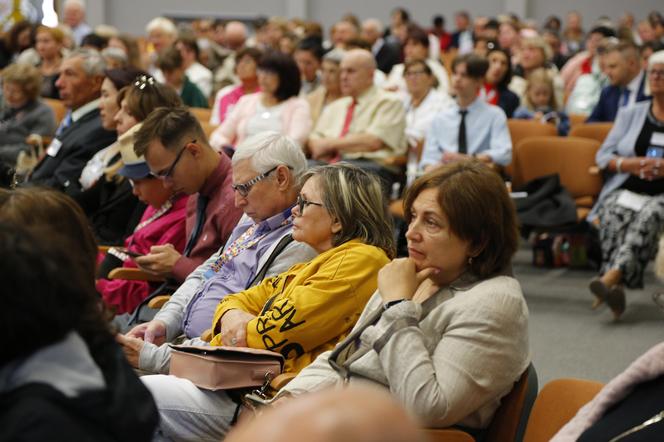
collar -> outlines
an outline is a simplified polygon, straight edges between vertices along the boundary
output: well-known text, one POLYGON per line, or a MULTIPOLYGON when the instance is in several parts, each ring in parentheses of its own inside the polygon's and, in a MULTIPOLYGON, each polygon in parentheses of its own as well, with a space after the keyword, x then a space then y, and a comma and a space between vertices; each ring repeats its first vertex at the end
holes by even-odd
POLYGON ((262 221, 258 224, 257 233, 260 234, 276 230, 285 224, 290 224, 292 223, 292 207, 290 207, 285 210, 267 219, 262 221), (288 221, 287 223, 284 221, 288 221))
MULTIPOLYGON (((465 108, 468 112, 469 113, 476 110, 480 107, 482 106, 482 102, 481 97, 477 96, 470 105, 465 108)), ((457 111, 462 109, 461 108, 456 100, 455 101, 455 106, 457 111)))
POLYGON ((231 160, 224 154, 219 154, 219 162, 217 166, 206 179, 203 185, 199 190, 199 194, 210 198, 215 192, 219 191, 223 188, 223 184, 226 178, 231 173, 231 160))
POLYGON ((644 72, 643 70, 640 70, 636 77, 630 82, 628 83, 626 87, 630 92, 630 94, 634 94, 638 93, 641 81, 643 80, 644 72))
POLYGON ((93 111, 97 109, 99 106, 100 99, 98 98, 92 101, 91 101, 71 112, 72 123, 76 122, 84 116, 93 111))
POLYGON ((385 43, 384 39, 381 37, 382 38, 378 38, 372 46, 371 51, 375 56, 381 49, 385 43))
POLYGON ((377 89, 375 85, 373 85, 370 87, 357 97, 357 105, 365 103, 363 102, 368 102, 372 100, 374 96, 378 93, 378 87, 377 89))

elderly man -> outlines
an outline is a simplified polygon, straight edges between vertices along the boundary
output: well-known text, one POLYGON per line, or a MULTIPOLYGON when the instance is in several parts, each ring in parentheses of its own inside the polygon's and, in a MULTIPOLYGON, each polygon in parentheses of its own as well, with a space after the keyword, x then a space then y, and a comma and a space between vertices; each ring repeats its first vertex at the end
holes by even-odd
POLYGON ((62 21, 71 28, 73 38, 77 46, 79 46, 85 36, 93 32, 93 30, 85 21, 86 4, 84 0, 65 0, 63 7, 63 17, 62 21))
POLYGON ((154 50, 148 54, 148 59, 144 61, 148 67, 148 71, 154 78, 160 82, 164 82, 163 74, 155 64, 159 55, 167 49, 173 46, 177 37, 177 29, 174 23, 169 19, 162 17, 156 17, 149 22, 146 26, 147 40, 154 50))
POLYGON ((611 84, 602 90, 598 103, 586 122, 613 122, 619 109, 650 98, 644 93, 645 79, 645 73, 641 66, 638 48, 632 43, 623 42, 607 47, 604 58, 605 70, 611 84))
POLYGON ((401 47, 397 42, 389 41, 385 41, 382 37, 384 33, 384 27, 380 20, 373 18, 368 18, 362 24, 361 37, 371 45, 371 51, 375 58, 378 69, 388 75, 394 65, 400 63, 401 59, 401 47))
POLYGON ((233 158, 233 171, 236 205, 244 211, 245 215, 238 224, 226 245, 193 272, 158 313, 152 321, 135 327, 122 341, 125 351, 133 365, 144 370, 163 373, 167 371, 170 358, 170 348, 162 343, 172 340, 183 332, 188 339, 199 336, 210 327, 216 306, 224 296, 241 291, 259 282, 262 278, 277 275, 299 262, 307 261, 316 255, 315 251, 305 244, 291 241, 292 220, 291 209, 295 204, 299 191, 299 178, 306 169, 306 161, 302 152, 291 140, 274 132, 264 132, 248 139, 238 146, 233 158))
POLYGON ((160 276, 173 278, 180 283, 221 246, 226 242, 242 214, 234 205, 230 159, 224 155, 219 154, 211 148, 197 119, 185 108, 158 108, 150 114, 136 134, 134 148, 138 156, 144 155, 153 176, 163 180, 163 185, 176 193, 192 194, 187 207, 187 241, 184 254, 180 254, 172 245, 152 246, 150 254, 135 259, 136 264, 146 271, 160 276))
POLYGON ((104 78, 104 61, 97 51, 86 49, 80 49, 71 53, 61 64, 60 73, 56 83, 60 96, 68 111, 56 132, 55 137, 46 150, 46 154, 29 177, 30 183, 48 186, 64 191, 72 183, 76 183, 83 168, 96 152, 114 142, 116 138, 116 132, 103 129, 99 108, 100 89, 104 78))
POLYGON ((235 84, 240 82, 234 72, 236 59, 235 54, 245 46, 248 34, 247 27, 243 23, 236 21, 231 21, 226 24, 224 38, 225 47, 233 52, 225 58, 221 66, 214 72, 214 80, 216 88, 219 89, 230 84, 235 84))
POLYGON ((321 161, 333 161, 341 158, 353 162, 361 167, 375 171, 388 183, 394 181, 399 171, 387 164, 386 160, 391 157, 404 154, 406 150, 405 127, 405 113, 402 103, 396 95, 380 90, 374 86, 373 79, 376 63, 371 53, 360 48, 346 52, 341 62, 341 93, 346 96, 329 104, 323 111, 310 137, 308 145, 314 159, 321 161))

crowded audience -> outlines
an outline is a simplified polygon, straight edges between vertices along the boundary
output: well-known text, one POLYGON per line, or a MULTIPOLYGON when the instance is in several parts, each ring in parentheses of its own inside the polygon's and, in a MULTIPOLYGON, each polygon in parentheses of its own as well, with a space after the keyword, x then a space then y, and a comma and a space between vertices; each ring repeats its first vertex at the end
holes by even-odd
MULTIPOLYGON (((507 13, 487 17, 459 9, 449 18, 437 13, 420 23, 405 7, 392 8, 385 20, 348 13, 330 18, 330 26, 300 18, 173 19, 156 15, 139 34, 95 22, 84 0, 65 0, 58 6, 59 24, 40 24, 16 11, 1 24, 0 48, 0 244, 7 307, 0 326, 11 342, 0 363, 0 423, 6 423, 1 440, 44 440, 56 433, 69 440, 223 440, 253 440, 266 425, 275 427, 274 440, 286 440, 290 425, 321 440, 334 440, 336 427, 348 427, 348 440, 371 440, 360 436, 370 429, 375 440, 424 440, 417 427, 454 427, 483 441, 504 399, 531 364, 526 300, 511 265, 519 244, 519 192, 512 192, 511 181, 517 179, 522 140, 555 129, 557 139, 596 138, 595 166, 588 173, 598 184, 577 224, 552 227, 582 231, 588 253, 597 239, 597 276, 581 288, 618 323, 628 311, 626 291, 645 287, 651 261, 664 246, 664 179, 664 18, 660 12, 625 14, 617 22, 572 11, 540 21, 507 13), (261 378, 255 389, 212 389, 182 375, 169 375, 175 351, 208 351, 209 347, 280 356, 282 372, 294 378, 280 390, 261 378), (395 420, 383 428, 372 398, 395 420), (353 400, 356 414, 334 405, 353 400)), ((598 435, 624 436, 610 425, 604 391, 557 435, 561 440, 598 435)), ((614 400, 618 411, 627 414, 651 384, 659 389, 659 372, 614 400)), ((664 295, 654 294, 655 305, 664 310, 664 295)), ((523 247, 537 244, 538 231, 523 247)))

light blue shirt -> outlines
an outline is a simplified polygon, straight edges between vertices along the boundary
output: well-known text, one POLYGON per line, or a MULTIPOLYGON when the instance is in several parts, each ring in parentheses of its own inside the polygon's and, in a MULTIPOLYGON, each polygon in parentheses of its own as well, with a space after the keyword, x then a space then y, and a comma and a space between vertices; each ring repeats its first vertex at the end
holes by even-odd
MULTIPOLYGON (((507 166, 512 160, 512 143, 507 124, 506 116, 501 108, 488 104, 479 98, 474 100, 468 108, 465 120, 467 143, 467 153, 471 155, 484 154, 489 155, 494 163, 507 166)), ((440 163, 444 152, 458 152, 458 133, 461 120, 460 108, 456 102, 437 114, 434 118, 428 130, 421 160, 419 165, 421 169, 426 166, 440 163)))

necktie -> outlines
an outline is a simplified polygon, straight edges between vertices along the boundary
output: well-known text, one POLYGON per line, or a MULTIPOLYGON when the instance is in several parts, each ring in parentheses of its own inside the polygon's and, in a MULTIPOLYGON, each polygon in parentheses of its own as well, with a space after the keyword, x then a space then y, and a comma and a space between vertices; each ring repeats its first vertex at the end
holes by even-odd
POLYGON ((467 154, 467 145, 466 128, 465 121, 466 115, 468 111, 462 108, 459 112, 461 116, 461 120, 459 125, 458 140, 458 153, 463 154, 467 154))
POLYGON ((188 257, 194 246, 202 230, 203 225, 205 221, 205 213, 209 198, 200 194, 199 194, 197 202, 196 219, 194 227, 189 237, 183 253, 183 255, 188 257))
POLYGON ((348 107, 344 122, 341 133, 340 132, 340 137, 344 137, 349 132, 350 126, 352 122, 355 107, 357 103, 357 102, 353 97, 353 99, 351 103, 348 107))
POLYGON ((72 124, 72 115, 70 109, 66 114, 65 116, 58 127, 55 134, 56 138, 59 138, 62 133, 72 124))
POLYGON ((630 94, 630 90, 628 88, 624 88, 621 95, 621 102, 620 106, 622 107, 627 105, 629 101, 630 94))

